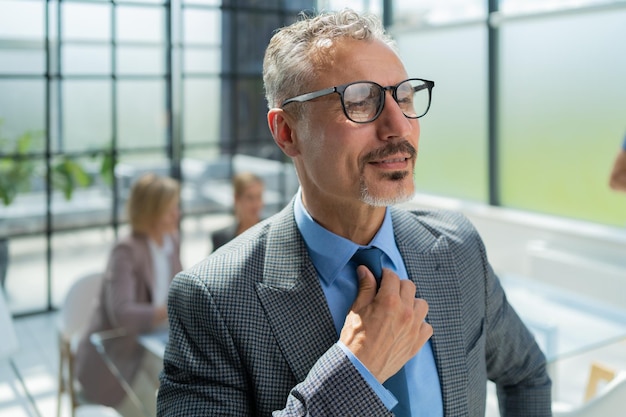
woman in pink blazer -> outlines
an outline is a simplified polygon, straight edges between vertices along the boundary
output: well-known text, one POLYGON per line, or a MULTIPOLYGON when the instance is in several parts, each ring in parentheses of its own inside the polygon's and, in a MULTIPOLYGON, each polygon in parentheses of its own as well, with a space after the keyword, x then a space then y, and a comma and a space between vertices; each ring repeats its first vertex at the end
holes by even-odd
POLYGON ((88 401, 118 407, 124 404, 125 392, 89 339, 92 333, 107 330, 120 329, 127 335, 121 338, 106 352, 114 357, 114 363, 121 366, 126 381, 134 381, 142 360, 141 350, 137 344, 137 334, 149 332, 167 324, 167 292, 174 275, 182 269, 180 258, 180 245, 178 233, 180 188, 177 180, 146 173, 133 184, 127 207, 129 221, 132 231, 129 235, 119 240, 112 249, 105 272, 98 302, 92 314, 88 330, 80 342, 76 356, 76 374, 82 386, 82 393, 88 401))

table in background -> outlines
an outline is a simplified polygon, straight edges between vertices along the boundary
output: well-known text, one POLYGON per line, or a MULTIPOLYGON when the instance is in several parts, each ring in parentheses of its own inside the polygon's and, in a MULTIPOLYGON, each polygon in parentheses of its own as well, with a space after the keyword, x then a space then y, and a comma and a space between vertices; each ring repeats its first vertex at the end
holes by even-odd
POLYGON ((128 335, 121 329, 97 332, 90 336, 90 340, 102 357, 111 372, 121 385, 126 395, 125 403, 129 412, 134 416, 145 417, 154 417, 156 413, 156 395, 158 388, 158 373, 162 368, 162 356, 157 355, 138 341, 136 335, 128 335), (119 342, 127 344, 126 338, 132 338, 138 352, 130 358, 119 358, 119 342), (141 361, 137 371, 132 376, 132 380, 126 371, 137 363, 129 364, 128 360, 141 361))
POLYGON ((537 341, 550 363, 587 352, 619 341, 626 338, 626 310, 610 306, 597 300, 528 278, 514 275, 504 275, 500 278, 510 303, 535 336, 537 341))

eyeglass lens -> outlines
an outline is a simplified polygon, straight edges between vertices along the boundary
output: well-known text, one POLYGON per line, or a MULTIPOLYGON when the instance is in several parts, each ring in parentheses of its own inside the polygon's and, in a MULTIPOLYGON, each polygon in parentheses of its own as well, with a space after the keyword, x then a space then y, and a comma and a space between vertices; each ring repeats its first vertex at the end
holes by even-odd
MULTIPOLYGON (((367 82, 357 82, 346 87, 343 93, 343 104, 347 115, 353 122, 368 122, 376 119, 382 110, 384 99, 385 89, 375 83, 367 82)), ((430 93, 427 84, 421 80, 414 79, 405 81, 396 86, 393 96, 406 117, 411 118, 417 118, 423 116, 428 110, 430 99, 430 93)))

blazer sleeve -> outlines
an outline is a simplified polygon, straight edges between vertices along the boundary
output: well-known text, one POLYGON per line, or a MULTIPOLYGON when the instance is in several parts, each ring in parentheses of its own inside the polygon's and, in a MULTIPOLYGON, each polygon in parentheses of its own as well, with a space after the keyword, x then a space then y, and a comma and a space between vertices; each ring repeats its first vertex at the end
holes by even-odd
MULTIPOLYGON (((111 253, 104 281, 104 303, 106 313, 113 327, 123 327, 132 333, 140 333, 148 331, 152 328, 153 321, 156 309, 151 303, 151 294, 145 277, 138 276, 138 263, 151 262, 151 260, 139 259, 131 243, 124 241, 115 245, 111 253)), ((149 271, 144 271, 146 276, 149 271)))
MULTIPOLYGON (((342 350, 336 345, 331 346, 317 361, 304 380, 281 392, 259 392, 260 388, 254 388, 252 381, 259 376, 250 373, 241 357, 240 350, 229 330, 211 294, 200 279, 186 271, 176 276, 169 295, 170 336, 164 359, 164 370, 161 374, 157 403, 157 416, 162 417, 195 415, 218 416, 272 416, 276 417, 369 415, 392 416, 342 350), (268 412, 259 411, 268 403, 272 404, 268 412)), ((284 379, 284 375, 277 374, 273 364, 281 358, 270 358, 265 369, 265 374, 272 374, 273 379, 284 379)), ((258 356, 268 355, 263 346, 258 346, 258 356)), ((239 318, 245 321, 246 315, 239 318)))
POLYGON ((325 416, 329 417, 340 416, 394 416, 391 412, 386 408, 345 354, 336 344, 325 355, 321 357, 309 373, 306 379, 292 390, 289 395, 286 406, 283 410, 275 411, 272 417, 325 416))

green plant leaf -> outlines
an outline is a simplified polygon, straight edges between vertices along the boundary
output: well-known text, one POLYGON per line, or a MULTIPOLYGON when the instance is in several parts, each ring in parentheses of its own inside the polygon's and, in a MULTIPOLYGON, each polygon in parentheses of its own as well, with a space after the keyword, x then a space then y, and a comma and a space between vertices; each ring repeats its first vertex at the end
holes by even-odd
POLYGON ((106 184, 110 187, 113 185, 113 173, 114 167, 113 154, 109 151, 103 155, 101 164, 100 169, 100 174, 103 181, 106 184))
MULTIPOLYGON (((29 131, 22 134, 14 141, 0 137, 0 151, 7 156, 0 157, 0 198, 6 207, 12 203, 19 192, 26 191, 30 189, 32 179, 35 172, 35 163, 26 157, 30 150, 36 135, 35 133, 29 131)), ((4 120, 0 119, 0 129, 2 126, 4 120)))
POLYGON ((91 183, 91 179, 82 166, 70 157, 63 156, 59 162, 54 165, 52 169, 53 173, 52 181, 54 187, 62 191, 66 200, 70 200, 72 197, 74 189, 78 187, 88 187, 91 183))

